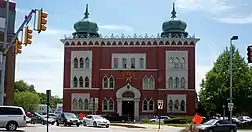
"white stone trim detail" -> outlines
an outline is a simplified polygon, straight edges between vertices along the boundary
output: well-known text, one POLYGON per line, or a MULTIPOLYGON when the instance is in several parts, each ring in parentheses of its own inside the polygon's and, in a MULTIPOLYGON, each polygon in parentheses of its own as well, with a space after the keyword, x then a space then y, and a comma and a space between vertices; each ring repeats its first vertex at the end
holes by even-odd
POLYGON ((63 88, 63 90, 99 90, 101 88, 63 88))
POLYGON ((187 111, 187 95, 185 94, 167 94, 167 113, 186 113, 187 111), (181 101, 183 100, 185 104, 184 107, 184 111, 181 111, 181 101), (169 107, 169 102, 171 99, 173 103, 172 108, 172 112, 169 107), (175 109, 175 103, 177 99, 179 103, 178 104, 178 109, 175 109))
POLYGON ((134 101, 134 115, 136 120, 139 115, 139 104, 141 95, 140 91, 136 88, 132 86, 129 83, 127 84, 123 87, 117 90, 116 94, 117 100, 117 112, 121 117, 122 113, 122 101, 134 101), (133 97, 135 98, 123 98, 122 96, 124 92, 128 92, 127 91, 133 92, 135 96, 133 97))
POLYGON ((71 96, 71 111, 87 111, 90 109, 85 109, 84 103, 85 99, 89 100, 90 98, 90 94, 88 93, 72 93, 71 96), (81 99, 83 101, 82 108, 82 109, 79 108, 79 104, 78 101, 81 99), (77 101, 76 104, 77 102, 76 106, 77 104, 77 108, 74 108, 74 101, 73 103, 74 99, 77 101))
POLYGON ((152 75, 149 77, 148 77, 145 75, 142 80, 142 90, 155 90, 155 81, 156 81, 154 77, 152 75), (153 84, 151 84, 151 79, 153 79, 153 84), (145 78, 147 82, 146 83, 145 85, 145 78), (152 87, 149 86, 153 85, 152 86, 152 87))
POLYGON ((107 99, 106 96, 102 101, 102 112, 114 112, 114 108, 115 110, 114 106, 115 107, 114 103, 115 105, 113 98, 111 98, 107 99), (107 102, 107 110, 104 109, 104 100, 108 101, 107 102), (113 103, 113 109, 110 109, 109 101, 112 101, 113 103))
POLYGON ((178 88, 175 88, 171 89, 159 89, 157 90, 164 91, 195 91, 195 89, 186 89, 178 88))
POLYGON ((99 69, 102 71, 107 71, 105 70, 112 71, 158 71, 158 69, 99 69))
POLYGON ((142 112, 146 112, 146 113, 150 112, 154 112, 155 108, 155 102, 151 97, 149 100, 145 98, 142 102, 142 112), (147 101, 147 110, 144 110, 144 102, 147 101), (150 108, 150 101, 153 101, 153 108, 151 111, 150 108))

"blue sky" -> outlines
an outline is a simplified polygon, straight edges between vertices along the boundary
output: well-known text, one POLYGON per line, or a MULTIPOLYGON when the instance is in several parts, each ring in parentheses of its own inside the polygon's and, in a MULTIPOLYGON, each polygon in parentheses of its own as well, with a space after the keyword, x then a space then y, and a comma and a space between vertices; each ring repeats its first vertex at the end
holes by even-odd
MULTIPOLYGON (((37 91, 44 92, 48 89, 52 89, 54 95, 62 96, 63 72, 63 46, 59 40, 66 34, 69 35, 74 31, 73 24, 82 18, 85 10, 85 5, 89 4, 90 19, 98 23, 100 29, 99 32, 104 35, 117 34, 135 34, 142 35, 147 34, 152 35, 156 35, 161 32, 161 26, 163 22, 170 19, 170 14, 173 0, 158 0, 152 1, 148 0, 144 1, 140 0, 38 0, 16 0, 17 5, 16 28, 20 25, 24 18, 24 15, 29 13, 30 9, 38 9, 43 8, 49 14, 48 19, 48 30, 38 35, 36 32, 34 32, 32 45, 23 48, 23 53, 17 57, 16 80, 23 79, 29 83, 35 85, 37 91)), ((252 43, 251 35, 252 17, 252 11, 248 9, 252 7, 252 0, 175 0, 177 13, 178 18, 186 22, 188 26, 187 30, 191 35, 195 35, 201 39, 197 44, 196 49, 196 89, 199 90, 199 84, 207 71, 212 67, 213 63, 221 52, 229 45, 229 38, 233 35, 238 35, 239 39, 235 44, 245 58, 247 46, 252 43)))

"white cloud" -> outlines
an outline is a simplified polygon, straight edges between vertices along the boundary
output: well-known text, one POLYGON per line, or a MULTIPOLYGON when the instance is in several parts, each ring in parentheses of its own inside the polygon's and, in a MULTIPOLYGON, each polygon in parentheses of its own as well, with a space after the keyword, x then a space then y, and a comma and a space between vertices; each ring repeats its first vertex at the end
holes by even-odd
POLYGON ((27 83, 35 85, 36 90, 39 92, 45 92, 47 88, 48 89, 51 89, 53 95, 58 95, 62 97, 63 80, 63 60, 64 56, 63 51, 63 45, 60 41, 60 34, 46 35, 46 32, 40 32, 42 33, 38 35, 34 35, 32 44, 27 46, 23 46, 22 53, 23 54, 17 55, 16 62, 17 62, 16 67, 16 80, 24 79, 27 83))
MULTIPOLYGON (((233 24, 243 24, 252 23, 252 12, 248 13, 244 13, 246 12, 242 9, 246 7, 248 8, 248 4, 246 3, 240 4, 243 6, 240 6, 236 3, 231 3, 235 1, 227 0, 177 0, 176 2, 178 6, 178 7, 191 11, 203 11, 209 14, 212 19, 217 21, 219 22, 233 24), (248 15, 243 15, 246 14, 248 15)), ((244 1, 238 1, 241 3, 244 1)))
POLYGON ((223 23, 236 24, 247 24, 252 23, 252 13, 248 15, 243 17, 239 16, 241 17, 228 17, 216 18, 212 18, 215 20, 223 23))
POLYGON ((20 13, 21 14, 26 14, 30 13, 31 10, 20 8, 16 8, 16 12, 20 13))
POLYGON ((100 25, 99 28, 107 30, 111 30, 122 31, 133 31, 133 28, 128 26, 122 25, 100 25))
POLYGON ((200 90, 200 84, 202 80, 203 78, 204 80, 206 73, 213 67, 211 66, 205 66, 197 65, 195 69, 196 69, 196 74, 195 72, 196 76, 196 82, 195 83, 196 87, 196 91, 199 92, 200 90))

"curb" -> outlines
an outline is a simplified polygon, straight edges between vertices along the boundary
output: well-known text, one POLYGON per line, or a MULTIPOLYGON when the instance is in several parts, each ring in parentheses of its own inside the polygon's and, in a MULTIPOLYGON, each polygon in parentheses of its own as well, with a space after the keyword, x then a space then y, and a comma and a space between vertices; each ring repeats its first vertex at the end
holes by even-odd
POLYGON ((142 128, 146 129, 146 127, 140 126, 130 124, 126 124, 114 123, 109 124, 112 126, 117 126, 129 128, 142 128))

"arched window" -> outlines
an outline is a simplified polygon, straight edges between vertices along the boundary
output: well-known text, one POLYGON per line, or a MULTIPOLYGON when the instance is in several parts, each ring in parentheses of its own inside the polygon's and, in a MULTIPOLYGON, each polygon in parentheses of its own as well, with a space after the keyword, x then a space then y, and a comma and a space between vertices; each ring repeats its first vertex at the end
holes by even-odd
POLYGON ((114 80, 112 76, 109 78, 109 88, 114 88, 114 80))
POLYGON ((83 78, 81 76, 79 79, 79 86, 82 87, 83 87, 83 78))
POLYGON ((84 68, 84 62, 82 57, 81 56, 79 63, 80 61, 80 68, 84 68))
POLYGON ((122 66, 125 70, 127 67, 127 60, 128 59, 124 58, 122 60, 122 66))
POLYGON ((148 101, 145 99, 143 102, 143 111, 147 111, 148 109, 148 101))
POLYGON ((85 59, 85 68, 89 68, 90 66, 90 61, 88 57, 85 59))
POLYGON ((151 99, 149 102, 149 110, 152 111, 154 110, 154 101, 151 99))
POLYGON ((108 88, 108 78, 105 76, 103 79, 103 86, 104 88, 108 88))
POLYGON ((85 88, 89 88, 89 78, 87 77, 85 77, 85 88))
POLYGON ((145 59, 141 58, 139 60, 139 65, 142 70, 144 67, 144 60, 145 59))
POLYGON ((174 68, 174 61, 172 57, 170 57, 168 62, 169 68, 174 68))
POLYGON ((112 98, 109 100, 109 110, 114 110, 114 104, 112 98))
POLYGON ((176 100, 174 106, 174 107, 177 111, 179 107, 179 102, 180 101, 176 100))
POLYGON ((169 79, 169 88, 173 88, 173 80, 171 76, 169 79))
POLYGON ((81 99, 79 99, 78 103, 80 111, 81 110, 83 109, 83 100, 81 99))
POLYGON ((116 68, 117 70, 118 66, 118 58, 114 58, 114 68, 116 68))
POLYGON ((180 61, 180 68, 183 68, 184 70, 185 66, 185 58, 183 56, 182 59, 180 61))
POLYGON ((103 100, 103 110, 106 110, 104 111, 108 110, 108 102, 106 98, 103 100))
POLYGON ((185 88, 185 80, 183 76, 181 79, 181 88, 185 88))
POLYGON ((169 109, 169 111, 172 112, 173 108, 173 101, 171 100, 169 100, 169 105, 168 103, 169 109))
POLYGON ((78 81, 76 75, 73 80, 73 87, 76 87, 74 88, 78 87, 78 81))
POLYGON ((89 109, 89 103, 88 99, 85 99, 84 104, 84 109, 87 110, 89 109))
POLYGON ((72 106, 73 104, 73 109, 75 109, 76 111, 77 107, 77 100, 75 99, 73 99, 72 106))
POLYGON ((179 60, 176 56, 175 61, 175 68, 179 68, 179 60))
POLYGON ((135 67, 135 58, 131 58, 131 68, 134 69, 135 67))
POLYGON ((143 78, 143 89, 148 89, 148 80, 146 76, 143 78))
POLYGON ((179 88, 179 79, 180 78, 176 77, 175 82, 175 88, 179 88))
POLYGON ((181 111, 185 111, 185 101, 183 99, 180 104, 181 111))
POLYGON ((153 77, 151 76, 149 79, 149 87, 150 89, 154 89, 155 85, 155 81, 153 77))
POLYGON ((123 93, 122 96, 122 97, 127 98, 134 98, 135 97, 134 93, 130 91, 127 91, 123 93))
POLYGON ((78 59, 76 58, 74 58, 74 68, 78 68, 78 59))

